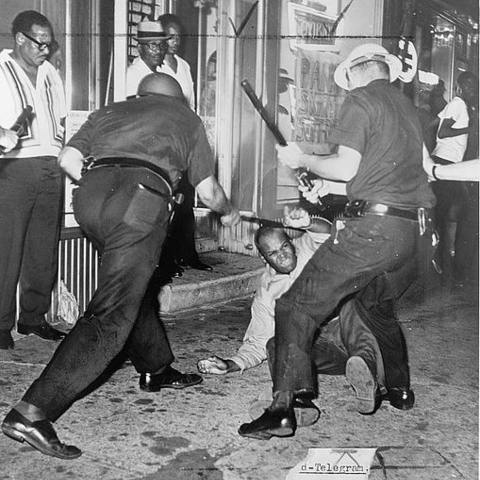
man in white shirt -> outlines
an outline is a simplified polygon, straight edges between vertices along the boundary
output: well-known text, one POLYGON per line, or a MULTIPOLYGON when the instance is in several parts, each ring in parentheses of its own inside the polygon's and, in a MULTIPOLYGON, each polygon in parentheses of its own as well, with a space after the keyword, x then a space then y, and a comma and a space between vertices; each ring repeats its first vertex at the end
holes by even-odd
POLYGON ((168 45, 166 41, 170 38, 165 32, 160 22, 146 21, 139 23, 137 29, 137 35, 135 39, 138 43, 137 48, 139 52, 139 57, 137 57, 127 69, 126 78, 126 98, 132 97, 136 96, 138 86, 143 78, 152 73, 160 72, 159 68, 162 64, 168 49, 168 45))
MULTIPOLYGON (((447 165, 462 162, 467 148, 468 135, 478 130, 478 123, 470 121, 469 108, 473 103, 478 94, 478 78, 474 73, 466 71, 461 73, 457 80, 457 94, 438 115, 440 122, 437 134, 437 144, 432 153, 432 158, 438 165, 447 165)), ((437 198, 436 213, 436 220, 440 235, 440 243, 437 251, 439 256, 438 260, 445 274, 445 280, 449 280, 452 275, 459 272, 455 272, 454 260, 456 243, 458 243, 457 226, 465 209, 467 200, 466 187, 464 183, 455 181, 438 181, 431 185, 437 198)))
POLYGON ((164 14, 157 19, 162 25, 169 38, 167 42, 168 46, 164 61, 158 70, 175 78, 180 85, 186 101, 190 108, 195 111, 195 100, 194 85, 191 73, 190 65, 182 58, 178 54, 181 43, 183 32, 183 27, 178 16, 171 14, 164 14))
POLYGON ((5 49, 0 54, 0 144, 2 148, 0 155, 0 308, 0 349, 14 349, 14 343, 11 333, 16 317, 16 286, 20 284, 20 308, 17 326, 18 334, 34 334, 46 340, 61 340, 66 334, 54 329, 46 322, 45 317, 51 306, 51 294, 57 274, 58 250, 62 204, 62 174, 56 160, 63 145, 66 111, 64 91, 60 77, 55 69, 47 60, 54 44, 54 35, 51 23, 44 15, 32 10, 19 13, 12 23, 13 49, 5 49), (20 121, 16 120, 30 107, 32 114, 20 121))
MULTIPOLYGON (((273 339, 275 327, 274 317, 275 301, 290 288, 316 250, 330 235, 331 224, 323 218, 311 218, 304 209, 286 207, 284 222, 286 226, 306 228, 306 233, 297 238, 291 239, 283 229, 262 227, 258 230, 255 241, 260 254, 266 263, 265 270, 251 308, 251 320, 244 337, 243 342, 235 355, 224 359, 214 355, 199 361, 197 365, 200 372, 206 374, 222 374, 249 369, 259 365, 268 358, 271 367, 275 351, 273 339)), ((379 348, 374 336, 360 318, 355 308, 354 301, 350 300, 342 306, 339 316, 333 318, 321 328, 314 344, 312 357, 317 373, 333 375, 342 375, 346 373, 348 380, 356 392, 356 408, 361 413, 370 413, 378 400, 378 393, 385 394, 383 361, 379 348)), ((295 411, 298 424, 299 411, 316 408, 314 404, 302 398, 302 405, 296 405, 295 411)), ((259 404, 255 401, 250 410, 252 417, 256 416, 259 404)), ((309 413, 307 423, 303 422, 302 427, 311 424, 312 414, 309 413)))

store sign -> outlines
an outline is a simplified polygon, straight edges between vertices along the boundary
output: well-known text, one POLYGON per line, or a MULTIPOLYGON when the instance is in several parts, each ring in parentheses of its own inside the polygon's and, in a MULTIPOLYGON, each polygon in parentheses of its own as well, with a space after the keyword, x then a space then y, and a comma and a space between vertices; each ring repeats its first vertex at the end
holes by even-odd
POLYGON ((344 99, 344 92, 339 89, 332 78, 339 61, 338 55, 330 52, 317 52, 300 49, 297 58, 295 76, 295 96, 294 133, 293 140, 303 144, 301 147, 312 148, 318 153, 327 153, 331 150, 327 142, 329 133, 336 121, 338 111, 344 99))
POLYGON ((336 20, 336 16, 331 16, 309 7, 292 2, 289 2, 288 8, 290 47, 294 51, 298 48, 314 50, 331 50, 335 48, 335 40, 338 35, 338 29, 333 33, 333 29, 336 20))
POLYGON ((409 83, 412 81, 416 74, 418 66, 418 56, 414 44, 410 41, 405 41, 402 37, 399 41, 399 52, 400 52, 398 56, 402 63, 403 68, 402 72, 399 76, 400 80, 405 83, 409 83))

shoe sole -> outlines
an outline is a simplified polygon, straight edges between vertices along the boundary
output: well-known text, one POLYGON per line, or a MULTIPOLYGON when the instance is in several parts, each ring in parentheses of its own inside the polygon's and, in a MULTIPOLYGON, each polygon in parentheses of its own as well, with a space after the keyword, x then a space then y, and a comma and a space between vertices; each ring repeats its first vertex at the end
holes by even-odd
POLYGON ((65 456, 51 451, 46 449, 41 445, 30 439, 22 433, 15 429, 2 424, 2 430, 5 435, 14 440, 21 443, 25 442, 37 450, 44 454, 65 460, 72 460, 78 458, 82 455, 81 450, 78 454, 74 455, 65 456))
POLYGON ((47 335, 43 335, 37 332, 31 331, 27 331, 23 330, 22 332, 17 326, 17 333, 18 333, 25 336, 31 335, 35 335, 45 340, 53 341, 57 341, 57 342, 62 340, 65 338, 66 334, 65 334, 60 337, 56 338, 52 338, 47 335))
POLYGON ((197 381, 186 384, 178 385, 168 384, 164 384, 156 386, 153 388, 149 387, 149 385, 140 385, 140 389, 144 391, 153 392, 157 392, 163 389, 169 388, 172 389, 179 390, 190 387, 196 385, 197 385, 203 382, 203 378, 202 378, 198 380, 197 381))
POLYGON ((365 362, 361 357, 353 356, 347 361, 346 370, 346 377, 356 394, 356 408, 359 413, 364 414, 369 414, 374 412, 376 405, 376 398, 377 384, 370 370, 365 362))
POLYGON ((285 428, 281 428, 273 430, 265 430, 261 432, 242 433, 240 430, 238 432, 241 436, 254 439, 261 440, 271 440, 272 436, 283 437, 290 437, 294 436, 295 432, 294 428, 287 427, 283 427, 285 428))
MULTIPOLYGON (((303 407, 295 407, 294 410, 296 419, 297 427, 305 427, 310 426, 316 423, 320 416, 320 411, 314 408, 303 407)), ((252 402, 249 408, 249 414, 252 420, 255 420, 260 417, 271 404, 272 400, 257 400, 252 402)))

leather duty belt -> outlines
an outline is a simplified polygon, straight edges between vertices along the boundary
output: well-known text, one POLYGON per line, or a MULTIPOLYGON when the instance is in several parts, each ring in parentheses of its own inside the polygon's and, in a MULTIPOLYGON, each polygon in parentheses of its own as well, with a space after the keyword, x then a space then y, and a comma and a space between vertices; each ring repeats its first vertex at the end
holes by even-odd
POLYGON ((362 200, 354 200, 346 205, 344 213, 346 217, 362 217, 366 214, 371 214, 383 216, 391 216, 403 218, 415 221, 419 221, 419 211, 421 210, 425 213, 426 209, 422 208, 412 209, 401 209, 378 203, 373 203, 362 200))
POLYGON ((110 158, 104 158, 96 160, 96 159, 88 165, 85 166, 85 170, 88 171, 94 169, 98 167, 113 166, 128 167, 138 167, 145 168, 149 170, 154 173, 163 180, 171 194, 172 190, 168 175, 162 168, 150 162, 143 160, 139 159, 116 157, 110 158))

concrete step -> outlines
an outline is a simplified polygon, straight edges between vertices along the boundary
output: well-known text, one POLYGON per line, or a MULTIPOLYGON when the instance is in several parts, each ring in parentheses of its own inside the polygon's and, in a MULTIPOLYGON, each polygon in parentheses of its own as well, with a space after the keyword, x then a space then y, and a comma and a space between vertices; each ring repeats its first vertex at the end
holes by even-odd
POLYGON ((196 308, 250 295, 255 292, 264 269, 263 261, 259 258, 217 250, 200 254, 201 261, 213 267, 213 271, 201 271, 190 268, 185 269, 182 277, 173 279, 172 283, 163 286, 159 292, 160 313, 173 313, 196 308))

